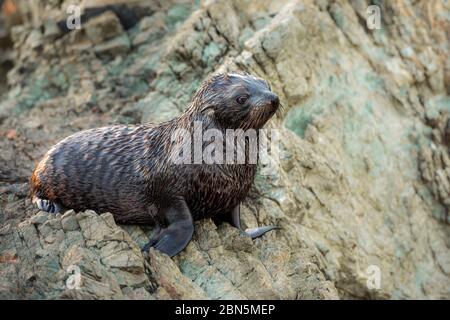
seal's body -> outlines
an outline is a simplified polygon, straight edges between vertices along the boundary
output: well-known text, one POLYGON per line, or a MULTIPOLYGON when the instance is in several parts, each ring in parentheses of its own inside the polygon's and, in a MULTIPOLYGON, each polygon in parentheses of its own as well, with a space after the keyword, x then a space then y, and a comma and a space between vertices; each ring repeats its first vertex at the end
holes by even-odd
MULTIPOLYGON (((154 224, 159 228, 145 249, 152 246, 172 256, 182 250, 192 238, 194 220, 210 217, 219 220, 225 220, 240 228, 239 205, 245 198, 253 182, 256 170, 256 163, 226 164, 214 163, 210 164, 176 163, 173 156, 179 153, 174 151, 192 141, 185 140, 186 132, 190 138, 194 133, 194 123, 201 124, 203 130, 214 129, 225 134, 226 129, 260 129, 278 109, 278 97, 272 93, 264 80, 245 75, 228 74, 215 76, 202 84, 185 113, 176 118, 158 125, 124 126, 120 125, 87 130, 72 135, 52 147, 37 166, 30 180, 32 199, 42 211, 59 212, 63 207, 78 210, 92 209, 99 213, 111 212, 119 223, 131 223, 154 224)), ((261 235, 274 227, 261 227, 246 232, 253 237, 261 235)), ((190 145, 187 150, 193 150, 190 145)))

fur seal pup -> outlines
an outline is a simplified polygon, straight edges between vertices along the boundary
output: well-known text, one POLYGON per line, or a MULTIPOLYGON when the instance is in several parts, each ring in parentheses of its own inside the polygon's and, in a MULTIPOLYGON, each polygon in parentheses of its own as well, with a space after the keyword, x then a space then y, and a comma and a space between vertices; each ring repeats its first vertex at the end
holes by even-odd
MULTIPOLYGON (((182 130, 193 134, 195 123, 200 123, 203 129, 213 129, 224 133, 230 129, 260 129, 279 109, 279 97, 273 93, 265 80, 246 74, 218 74, 202 83, 185 112, 178 117, 157 125, 148 124, 132 126, 117 125, 81 131, 66 138, 51 148, 36 167, 30 179, 30 197, 40 210, 55 213, 67 208, 79 211, 91 209, 98 213, 111 212, 118 223, 135 224, 152 224, 159 227, 143 250, 147 250, 152 246, 172 257, 183 250, 192 238, 194 227, 193 221, 210 217, 216 222, 225 221, 240 229, 240 204, 246 196, 254 180, 257 163, 194 164, 175 164, 171 158, 177 145, 185 143, 176 133, 182 130)), ((277 227, 267 226, 244 231, 253 238, 257 237, 277 227)), ((245 147, 246 160, 249 148, 245 147)))

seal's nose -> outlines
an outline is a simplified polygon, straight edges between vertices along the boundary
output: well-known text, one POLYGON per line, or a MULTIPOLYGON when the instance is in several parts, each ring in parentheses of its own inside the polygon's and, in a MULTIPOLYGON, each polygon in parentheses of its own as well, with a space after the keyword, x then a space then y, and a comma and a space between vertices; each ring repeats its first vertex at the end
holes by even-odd
POLYGON ((277 95, 273 94, 272 95, 271 93, 270 100, 272 107, 278 107, 279 105, 279 99, 277 95))

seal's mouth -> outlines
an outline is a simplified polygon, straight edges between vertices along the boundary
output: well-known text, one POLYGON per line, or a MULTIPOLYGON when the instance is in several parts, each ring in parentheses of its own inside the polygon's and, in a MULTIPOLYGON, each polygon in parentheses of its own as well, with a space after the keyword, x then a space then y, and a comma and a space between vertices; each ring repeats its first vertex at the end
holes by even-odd
POLYGON ((253 123, 251 127, 256 128, 262 128, 276 113, 277 117, 281 117, 281 112, 279 98, 274 93, 269 99, 265 99, 256 104, 253 108, 251 116, 249 117, 253 123))

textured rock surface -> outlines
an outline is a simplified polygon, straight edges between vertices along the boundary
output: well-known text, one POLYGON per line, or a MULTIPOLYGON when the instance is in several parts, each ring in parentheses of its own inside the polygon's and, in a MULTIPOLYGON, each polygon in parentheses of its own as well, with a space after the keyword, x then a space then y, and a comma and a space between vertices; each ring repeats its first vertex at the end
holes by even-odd
MULTIPOLYGON (((367 1, 258 1, 151 2, 145 9, 150 13, 129 29, 125 29, 110 11, 86 23, 86 27, 61 36, 27 24, 13 28, 15 66, 8 74, 9 91, 0 99, 0 298, 128 298, 132 299, 203 298, 210 299, 243 298, 329 299, 340 298, 450 298, 450 190, 450 115, 449 4, 444 1, 386 2, 381 5, 383 30, 369 30, 365 25, 367 1), (153 230, 133 226, 116 226, 110 214, 97 215, 91 211, 53 216, 37 213, 27 198, 27 180, 35 164, 54 142, 79 130, 114 123, 159 122, 180 114, 202 79, 215 71, 242 69, 268 79, 286 109, 281 119, 274 119, 269 126, 281 130, 282 154, 269 174, 259 174, 252 194, 243 210, 243 223, 249 227, 264 224, 278 224, 281 229, 253 242, 228 225, 215 226, 210 220, 198 222, 193 242, 174 260, 153 251, 143 257, 139 250, 153 230), (368 268, 374 264, 381 270, 381 288, 373 291, 367 286, 368 268), (80 289, 68 289, 74 275, 72 265, 81 271, 80 289), (109 25, 107 34, 101 31, 109 25)), ((57 7, 47 4, 48 17, 61 14, 57 7)))

